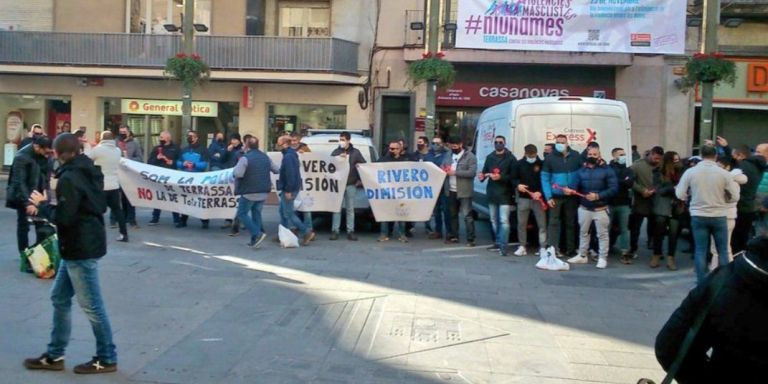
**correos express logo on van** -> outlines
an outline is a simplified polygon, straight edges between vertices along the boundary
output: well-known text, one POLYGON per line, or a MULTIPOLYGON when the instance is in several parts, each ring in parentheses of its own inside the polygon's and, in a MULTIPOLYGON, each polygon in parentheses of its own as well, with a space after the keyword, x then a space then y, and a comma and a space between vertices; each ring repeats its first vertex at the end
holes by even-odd
POLYGON ((555 131, 557 132, 549 131, 546 132, 546 142, 554 142, 557 135, 564 134, 567 136, 569 143, 578 143, 589 144, 589 143, 597 140, 597 133, 594 129, 590 128, 580 129, 573 129, 567 128, 562 131, 555 131))

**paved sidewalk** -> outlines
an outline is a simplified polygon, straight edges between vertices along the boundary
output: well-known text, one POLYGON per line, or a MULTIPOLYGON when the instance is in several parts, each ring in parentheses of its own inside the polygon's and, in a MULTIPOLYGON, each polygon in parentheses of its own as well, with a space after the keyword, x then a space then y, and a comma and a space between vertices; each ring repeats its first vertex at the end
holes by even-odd
MULTIPOLYGON (((148 211, 140 210, 141 229, 131 232, 131 243, 116 243, 117 229, 109 230, 109 253, 101 263, 101 281, 118 348, 119 373, 79 378, 70 369, 93 356, 95 346, 89 325, 78 307, 73 308, 73 341, 67 353, 67 372, 28 372, 20 365, 23 358, 42 353, 48 340, 52 310, 48 296, 51 283, 19 272, 15 251, 15 212, 0 210, 0 220, 6 229, 0 236, 4 256, 0 261, 0 370, 2 383, 442 383, 634 383, 643 376, 660 381, 663 375, 653 355, 654 335, 695 282, 689 255, 679 257, 680 271, 649 270, 646 253, 631 267, 612 259, 607 270, 597 270, 593 265, 576 265, 571 272, 547 272, 535 270, 536 256, 503 258, 480 247, 450 246, 425 238, 421 225, 412 243, 376 243, 376 233, 362 233, 358 242, 328 240, 327 228, 310 246, 285 251, 270 239, 258 251, 246 247, 246 234, 231 239, 215 220, 210 230, 202 231, 198 220, 190 220, 190 228, 174 229, 166 212, 157 227, 147 227, 148 211)), ((270 234, 276 234, 276 207, 265 207, 265 218, 270 234)), ((478 222, 479 244, 489 244, 487 222, 478 222)))

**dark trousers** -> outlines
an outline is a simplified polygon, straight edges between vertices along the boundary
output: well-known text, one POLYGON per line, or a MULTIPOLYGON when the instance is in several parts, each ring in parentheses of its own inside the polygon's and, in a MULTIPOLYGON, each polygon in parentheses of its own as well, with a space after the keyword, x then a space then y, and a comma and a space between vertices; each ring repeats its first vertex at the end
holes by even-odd
MULTIPOLYGON (((633 253, 637 252, 640 232, 642 225, 644 219, 647 219, 648 233, 653 234, 654 216, 650 215, 643 215, 636 213, 632 213, 630 217, 629 227, 630 231, 630 251, 633 253)), ((649 239, 653 237, 651 236, 649 239)))
MULTIPOLYGON (((183 224, 186 224, 188 220, 188 215, 180 215, 179 221, 183 224)), ((203 225, 207 226, 210 221, 211 220, 205 219, 201 219, 201 221, 203 224, 203 225)))
POLYGON ((121 192, 118 188, 113 190, 105 191, 107 205, 110 209, 110 213, 114 216, 118 224, 120 233, 127 236, 126 220, 121 205, 121 192))
POLYGON ((137 225, 136 216, 136 211, 134 206, 130 202, 125 194, 122 189, 120 189, 121 201, 123 212, 126 222, 132 225, 137 225))
POLYGON ((448 239, 454 238, 458 238, 459 222, 459 216, 462 216, 465 222, 467 241, 472 243, 475 239, 475 233, 474 218, 472 215, 472 198, 458 198, 456 192, 450 192, 447 198, 447 202, 450 214, 450 231, 448 239))
MULTIPOLYGON (((29 235, 30 223, 29 223, 25 208, 20 208, 16 210, 17 212, 17 244, 20 253, 29 247, 29 235)), ((36 240, 35 245, 39 243, 45 239, 45 235, 41 231, 44 225, 43 223, 36 221, 34 223, 36 235, 36 240)))
POLYGON ((731 246, 733 254, 746 250, 747 243, 751 237, 752 229, 753 224, 757 216, 756 212, 738 212, 731 240, 731 246))
POLYGON ((667 256, 675 256, 677 247, 677 243, 680 231, 680 222, 677 217, 655 216, 653 228, 654 233, 653 238, 653 255, 663 255, 663 242, 665 235, 668 241, 667 246, 667 256))
MULTIPOLYGON (((152 213, 152 221, 158 221, 161 213, 162 211, 159 209, 154 209, 152 213)), ((180 220, 180 216, 177 212, 172 212, 173 222, 177 224, 180 220)))
POLYGON ((578 210, 579 202, 578 198, 570 197, 554 197, 555 207, 548 210, 549 214, 548 221, 548 230, 547 239, 550 246, 559 247, 561 226, 564 228, 565 240, 565 250, 566 254, 570 254, 576 250, 576 215, 578 210))

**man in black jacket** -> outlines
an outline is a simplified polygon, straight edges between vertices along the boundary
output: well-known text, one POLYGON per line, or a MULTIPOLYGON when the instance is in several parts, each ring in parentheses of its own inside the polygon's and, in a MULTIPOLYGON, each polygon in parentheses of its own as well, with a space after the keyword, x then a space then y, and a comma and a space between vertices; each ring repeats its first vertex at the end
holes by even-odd
POLYGON ((768 321, 768 270, 768 237, 758 237, 749 242, 746 254, 708 275, 697 287, 693 289, 663 327, 656 339, 655 350, 657 358, 665 370, 669 370, 689 330, 702 310, 709 308, 707 315, 675 377, 678 383, 765 383, 765 372, 768 367, 768 332, 765 325, 768 321))
POLYGON ((546 257, 545 249, 547 240, 546 208, 542 191, 541 176, 543 161, 539 159, 536 145, 529 144, 524 147, 525 155, 518 161, 517 166, 513 171, 513 184, 517 192, 517 224, 518 238, 520 245, 513 255, 522 257, 527 255, 527 227, 530 214, 533 212, 538 228, 538 238, 540 249, 539 253, 541 257, 546 257))
POLYGON ((30 135, 21 141, 18 148, 20 149, 34 142, 35 139, 39 137, 44 136, 43 127, 39 124, 32 124, 30 131, 30 135))
MULTIPOLYGON (((348 159, 349 165, 349 173, 344 193, 344 206, 346 210, 346 217, 347 239, 353 241, 357 241, 357 237, 354 232, 355 210, 355 199, 357 195, 357 190, 363 186, 356 166, 366 162, 362 154, 358 149, 354 148, 351 142, 351 135, 347 132, 341 132, 339 139, 339 147, 333 150, 330 156, 341 156, 348 159)), ((341 222, 341 211, 333 213, 332 219, 332 232, 330 240, 338 240, 341 222)))
MULTIPOLYGON (((402 149, 400 141, 396 140, 391 140, 388 146, 388 152, 386 155, 379 159, 379 162, 396 162, 409 161, 402 149)), ((392 232, 394 237, 396 236, 400 242, 407 243, 408 239, 405 235, 405 226, 403 222, 393 222, 393 228, 392 232)), ((380 224, 380 235, 377 241, 382 242, 389 241, 389 237, 388 235, 390 222, 382 222, 380 224)))
MULTIPOLYGON (((176 161, 179 155, 179 148, 173 143, 171 135, 168 131, 162 131, 159 136, 159 145, 155 146, 149 154, 148 159, 148 164, 169 169, 175 169, 176 161)), ((161 211, 160 209, 154 209, 152 213, 152 218, 148 225, 152 226, 158 224, 161 211)), ((173 211, 172 215, 174 224, 178 224, 180 221, 179 214, 173 211)))
POLYGON ((513 205, 513 192, 510 182, 510 177, 516 164, 516 160, 512 154, 506 147, 506 141, 504 136, 499 135, 494 138, 494 151, 486 157, 483 168, 478 174, 478 179, 482 182, 489 179, 486 191, 490 219, 495 237, 495 244, 488 249, 499 252, 501 256, 508 256, 508 247, 510 227, 509 219, 511 206, 513 205))
MULTIPOLYGON (((58 183, 56 189, 57 205, 53 210, 53 218, 58 230, 59 244, 62 260, 51 290, 51 298, 54 308, 51 340, 45 353, 38 357, 24 360, 25 368, 33 370, 63 370, 65 352, 71 334, 71 303, 74 295, 89 320, 96 339, 97 350, 93 359, 74 368, 75 373, 89 374, 113 372, 117 371, 117 357, 110 324, 101 295, 98 274, 98 260, 106 254, 106 239, 103 215, 106 210, 106 199, 103 190, 103 174, 86 155, 80 154, 80 145, 75 135, 64 133, 55 138, 54 146, 62 165, 57 171, 58 183)), ((28 200, 36 206, 47 201, 45 194, 34 191, 28 200)))
MULTIPOLYGON (((29 247, 29 222, 27 218, 38 215, 38 209, 27 200, 33 191, 44 192, 48 187, 48 156, 52 152, 50 139, 44 136, 37 136, 32 143, 19 150, 14 158, 9 176, 6 195, 6 207, 15 209, 17 213, 17 246, 20 253, 29 247)), ((45 239, 43 234, 36 231, 38 243, 45 239)), ((41 228, 42 223, 35 222, 36 230, 41 228)))
POLYGON ((747 183, 740 188, 740 198, 737 204, 737 216, 731 242, 732 252, 735 254, 744 250, 752 232, 753 223, 757 216, 759 206, 756 200, 757 190, 762 179, 765 166, 765 159, 761 156, 752 156, 750 149, 745 145, 735 147, 732 151, 732 158, 737 161, 737 166, 747 177, 747 183))
POLYGON ((634 175, 631 169, 627 167, 627 156, 624 148, 614 148, 612 151, 612 159, 609 165, 616 175, 618 183, 618 191, 616 195, 610 199, 610 218, 611 222, 610 243, 611 248, 618 240, 619 248, 622 252, 621 261, 624 264, 632 264, 633 259, 629 247, 629 218, 631 211, 631 193, 634 182, 634 175))

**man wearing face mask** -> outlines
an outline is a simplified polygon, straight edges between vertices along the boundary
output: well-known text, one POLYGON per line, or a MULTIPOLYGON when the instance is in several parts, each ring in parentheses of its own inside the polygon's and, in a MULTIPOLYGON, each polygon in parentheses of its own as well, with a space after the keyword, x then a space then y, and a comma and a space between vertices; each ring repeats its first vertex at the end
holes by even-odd
MULTIPOLYGON (((148 164, 169 169, 175 169, 175 166, 179 151, 177 146, 173 142, 171 134, 167 131, 164 131, 159 134, 159 144, 150 151, 148 158, 148 164)), ((161 211, 160 209, 154 209, 152 213, 152 218, 148 225, 153 226, 158 224, 161 211)), ((179 214, 175 212, 172 213, 174 225, 179 223, 179 214)))
POLYGON ((477 161, 475 156, 472 152, 465 149, 461 138, 455 136, 448 139, 448 143, 452 153, 445 158, 444 167, 448 176, 445 180, 444 189, 450 214, 450 230, 446 243, 459 243, 459 216, 464 217, 468 247, 475 247, 475 233, 474 218, 472 214, 472 200, 474 189, 473 180, 477 172, 477 161))
MULTIPOLYGON (((207 149, 199 143, 199 138, 197 132, 193 131, 189 131, 187 135, 187 140, 188 146, 181 151, 179 158, 176 162, 176 166, 178 170, 190 172, 205 172, 209 164, 209 155, 207 149)), ((177 228, 182 228, 187 226, 188 215, 181 214, 179 222, 176 225, 177 228)), ((203 229, 208 229, 209 225, 209 220, 201 220, 203 229)))
POLYGON ((286 228, 297 228, 299 232, 303 235, 303 245, 309 245, 312 240, 316 237, 316 233, 308 226, 295 214, 294 205, 294 201, 301 189, 302 181, 300 171, 300 163, 297 152, 291 145, 292 141, 291 136, 281 136, 277 142, 277 146, 281 151, 283 155, 281 166, 279 170, 279 178, 277 184, 277 189, 280 193, 280 205, 279 210, 281 217, 281 224, 286 228))
POLYGON ((539 253, 542 258, 546 257, 545 247, 547 242, 547 233, 546 212, 541 203, 544 199, 542 194, 541 173, 543 162, 537 155, 537 147, 531 143, 524 147, 525 155, 518 161, 513 173, 512 179, 517 191, 517 204, 518 238, 520 245, 513 255, 522 257, 527 255, 527 226, 530 214, 533 211, 538 228, 538 237, 540 249, 539 253))
POLYGON ((567 196, 580 196, 580 205, 578 209, 578 220, 580 227, 579 253, 567 261, 570 263, 585 264, 589 261, 588 254, 590 242, 590 227, 594 223, 599 243, 599 257, 596 268, 603 269, 607 267, 607 259, 609 251, 609 236, 610 218, 608 212, 608 201, 618 192, 618 184, 615 172, 601 160, 599 148, 590 147, 587 154, 587 158, 583 167, 573 174, 573 184, 575 188, 563 188, 567 196))
POLYGON ((43 136, 43 129, 41 125, 39 124, 33 124, 30 130, 29 136, 23 139, 20 143, 18 148, 20 149, 30 144, 34 141, 35 138, 43 136))
POLYGON ((629 233, 628 226, 631 209, 631 192, 634 181, 634 175, 631 169, 627 168, 627 156, 623 148, 613 148, 612 153, 613 159, 609 165, 616 175, 618 184, 618 190, 615 196, 610 199, 610 215, 612 226, 612 230, 610 234, 610 242, 611 248, 617 242, 622 253, 620 261, 624 264, 632 264, 632 258, 629 252, 629 233))
POLYGON ((224 134, 221 132, 217 132, 215 135, 214 141, 209 145, 208 149, 208 153, 210 157, 210 170, 213 171, 224 169, 224 163, 226 159, 227 152, 227 148, 224 141, 224 134))
MULTIPOLYGON (((408 156, 410 161, 433 161, 434 155, 429 145, 429 138, 426 136, 421 136, 417 138, 416 145, 416 150, 408 156)), ((430 236, 433 232, 430 221, 426 221, 425 226, 426 231, 430 236)), ((406 228, 411 230, 409 234, 412 234, 415 228, 413 223, 410 222, 406 224, 406 228)))
MULTIPOLYGON (((340 156, 347 159, 350 165, 348 178, 344 194, 344 200, 343 205, 346 210, 346 218, 347 238, 351 241, 357 241, 357 237, 354 232, 355 210, 355 200, 358 188, 362 188, 362 184, 357 167, 357 165, 366 162, 362 154, 358 149, 354 148, 351 142, 351 135, 347 132, 341 132, 339 138, 339 147, 332 152, 330 156, 340 156)), ((329 240, 338 240, 341 222, 341 211, 333 213, 332 220, 332 234, 329 240)))
MULTIPOLYGON (((143 152, 139 143, 134 140, 133 135, 128 126, 124 124, 121 124, 118 131, 118 137, 117 144, 125 158, 139 162, 143 162, 143 152)), ((121 188, 121 204, 126 221, 134 228, 138 228, 138 225, 136 221, 135 209, 121 188)), ((110 214, 110 220, 113 224, 115 222, 114 217, 110 214)))
MULTIPOLYGON (((429 234, 428 239, 443 239, 443 233, 450 233, 449 213, 447 210, 446 197, 444 191, 439 192, 432 216, 434 222, 434 227, 431 227, 434 231, 429 234)), ((426 161, 430 161, 439 167, 443 166, 446 157, 451 156, 448 150, 445 146, 443 140, 440 136, 436 135, 432 140, 432 144, 429 151, 426 161)))
POLYGON ((653 203, 655 191, 653 180, 653 171, 660 166, 664 153, 664 149, 659 146, 654 146, 646 157, 632 164, 631 169, 635 178, 633 186, 633 194, 632 211, 629 224, 630 234, 630 250, 629 254, 632 258, 636 257, 640 232, 643 220, 646 219, 649 233, 653 233, 653 224, 655 220, 653 216, 653 203))
POLYGON ((581 157, 578 152, 569 149, 567 135, 560 134, 556 136, 555 151, 545 158, 541 174, 543 192, 549 206, 548 229, 547 238, 549 247, 552 254, 557 253, 559 258, 561 254, 558 250, 560 243, 560 230, 561 222, 565 229, 565 250, 568 255, 572 254, 576 251, 575 236, 575 218, 579 203, 577 197, 566 195, 563 188, 573 186, 574 175, 582 166, 581 157))
POLYGON ((516 165, 515 159, 511 152, 507 150, 505 136, 496 136, 494 140, 494 151, 487 156, 482 170, 478 175, 478 179, 482 182, 488 179, 488 185, 486 190, 490 219, 495 237, 495 244, 488 249, 499 252, 501 256, 508 256, 508 246, 510 226, 509 218, 510 214, 510 208, 514 203, 510 179, 513 169, 516 165))
MULTIPOLYGON (((390 240, 388 235, 390 223, 393 227, 392 232, 392 237, 397 237, 400 242, 406 243, 409 241, 405 235, 405 226, 404 222, 390 222, 380 221, 380 235, 377 241, 380 242, 385 242, 390 240)), ((403 155, 404 153, 399 140, 392 140, 388 145, 388 150, 387 154, 379 159, 379 162, 396 162, 409 161, 407 157, 403 155)))

